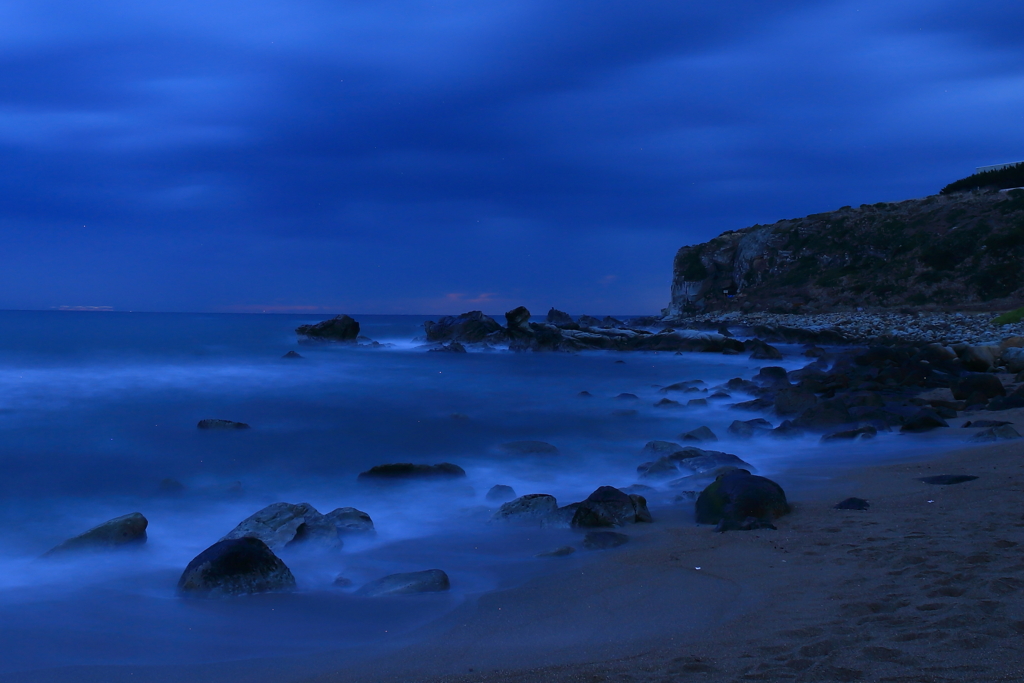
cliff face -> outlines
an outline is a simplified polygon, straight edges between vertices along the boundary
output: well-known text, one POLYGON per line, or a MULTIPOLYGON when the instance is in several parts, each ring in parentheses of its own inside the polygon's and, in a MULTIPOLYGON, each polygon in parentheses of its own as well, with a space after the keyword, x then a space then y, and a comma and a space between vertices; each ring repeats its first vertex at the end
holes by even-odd
POLYGON ((675 257, 671 303, 662 313, 671 318, 712 311, 766 311, 789 313, 853 309, 857 307, 934 309, 953 306, 996 309, 1018 307, 1024 299, 1024 189, 1007 192, 978 192, 861 206, 722 233, 707 243, 681 248, 675 257))

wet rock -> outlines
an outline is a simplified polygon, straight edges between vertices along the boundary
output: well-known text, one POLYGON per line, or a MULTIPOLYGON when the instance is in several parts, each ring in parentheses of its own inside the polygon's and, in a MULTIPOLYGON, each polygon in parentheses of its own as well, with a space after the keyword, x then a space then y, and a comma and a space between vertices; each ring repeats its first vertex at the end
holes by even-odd
POLYGON ((718 438, 708 426, 702 426, 682 434, 679 438, 683 441, 710 442, 717 442, 718 438))
POLYGON ((721 391, 717 391, 708 397, 710 399, 730 399, 731 395, 725 392, 721 391))
POLYGON ((511 486, 498 484, 492 487, 486 495, 486 500, 493 502, 503 502, 512 500, 516 498, 515 490, 511 486))
POLYGON ((355 595, 370 597, 436 592, 442 592, 450 590, 450 580, 446 573, 439 569, 432 569, 418 572, 398 573, 386 576, 366 584, 356 591, 355 595))
POLYGON ((586 534, 582 543, 583 547, 589 550, 601 550, 614 548, 623 545, 629 541, 629 537, 622 533, 607 531, 591 531, 586 534))
POLYGON ((822 436, 820 440, 823 443, 832 441, 866 439, 874 438, 877 434, 877 429, 871 425, 863 425, 855 429, 841 431, 822 436))
POLYGON ((999 427, 1005 425, 1012 425, 1012 422, 999 420, 977 420, 973 421, 967 421, 960 427, 965 428, 982 428, 999 427))
POLYGON ((249 429, 251 426, 245 423, 221 419, 202 419, 198 423, 196 428, 206 430, 222 430, 245 429, 249 429))
POLYGON ((79 535, 66 540, 45 553, 42 557, 51 557, 71 552, 90 551, 103 551, 129 547, 137 547, 147 542, 148 521, 141 513, 133 512, 107 521, 79 535))
POLYGON ((748 358, 758 360, 782 360, 784 355, 776 348, 768 344, 757 339, 748 341, 745 345, 748 349, 753 351, 748 358))
POLYGON ((654 407, 663 408, 673 408, 680 407, 681 403, 677 401, 671 399, 663 398, 654 404, 653 403, 654 407))
POLYGON ((722 452, 704 450, 694 447, 684 447, 678 451, 662 457, 655 461, 642 464, 638 467, 638 473, 641 478, 672 478, 681 474, 690 475, 708 472, 724 466, 754 468, 734 455, 722 452))
POLYGON ((647 458, 654 459, 680 451, 683 447, 679 444, 673 442, 661 441, 649 441, 644 447, 639 454, 641 458, 647 458))
POLYGON ((770 387, 787 387, 791 385, 788 377, 788 373, 784 368, 776 366, 769 366, 761 368, 758 374, 754 376, 753 381, 761 386, 770 387))
POLYGON ((775 439, 790 439, 802 436, 805 430, 790 420, 785 420, 775 428, 769 431, 768 436, 775 439))
POLYGON ((478 343, 486 341, 500 341, 504 336, 504 331, 500 324, 480 311, 472 311, 456 316, 445 316, 436 322, 427 320, 424 324, 427 342, 439 342, 458 341, 462 343, 478 343))
POLYGON ((324 515, 325 522, 332 525, 339 535, 354 534, 375 534, 375 527, 369 514, 352 507, 340 507, 324 515))
POLYGON ((993 441, 1018 439, 1022 437, 1012 426, 1006 425, 995 427, 989 427, 973 435, 970 439, 971 442, 989 442, 993 441))
POLYGON ((563 546, 550 551, 539 553, 534 556, 538 558, 555 557, 564 557, 572 554, 575 552, 575 548, 571 546, 563 546))
POLYGON ((328 320, 312 325, 302 325, 295 329, 296 333, 318 341, 356 342, 360 329, 360 324, 348 315, 340 315, 328 320))
POLYGON ((184 596, 205 597, 217 597, 270 592, 289 591, 295 588, 295 579, 288 567, 270 549, 263 541, 251 536, 219 541, 202 552, 188 564, 178 583, 178 592, 184 596))
POLYGON ((689 408, 702 407, 706 407, 708 404, 707 400, 702 398, 692 399, 687 402, 686 406, 689 408))
POLYGON ((559 452, 555 446, 545 442, 533 440, 518 441, 510 442, 500 445, 499 449, 509 454, 528 455, 557 455, 559 452))
POLYGON ((1009 372, 1014 373, 1018 373, 1024 370, 1024 348, 1018 347, 1011 347, 1003 350, 1000 357, 1000 361, 1004 364, 1009 372))
POLYGON ((435 348, 429 349, 429 352, 454 353, 461 353, 463 354, 468 353, 467 349, 459 342, 454 340, 446 344, 444 344, 435 348))
POLYGON ((531 315, 529 310, 523 305, 505 313, 508 329, 511 331, 520 328, 525 328, 529 321, 531 315))
POLYGON ((639 495, 629 495, 616 488, 609 486, 602 486, 593 492, 586 500, 582 501, 576 509, 570 523, 572 528, 616 527, 639 522, 648 522, 652 520, 646 505, 646 499, 639 495))
POLYGON ((736 470, 719 477, 700 493, 695 505, 696 521, 700 524, 717 524, 723 522, 743 528, 753 528, 748 521, 749 517, 771 529, 771 521, 789 512, 790 508, 782 488, 772 480, 752 474, 745 470, 736 470))
POLYGON ((952 485, 972 481, 978 479, 978 476, 968 475, 937 475, 919 478, 917 480, 930 485, 952 485))
POLYGON ((390 482, 416 480, 440 480, 462 478, 466 477, 465 471, 459 466, 449 463, 442 463, 433 465, 404 463, 396 463, 375 466, 370 469, 359 474, 357 480, 365 482, 378 482, 383 483, 390 482))
POLYGON ((966 399, 976 392, 980 392, 988 399, 1006 395, 1005 389, 997 376, 987 373, 971 373, 965 375, 954 382, 951 388, 955 399, 961 400, 966 399))
POLYGON ((1012 395, 1004 397, 997 397, 988 402, 985 406, 987 410, 994 411, 1005 410, 1024 407, 1024 394, 1015 391, 1012 395))
POLYGON ((503 504, 492 517, 492 521, 522 524, 544 524, 558 509, 556 497, 546 494, 528 494, 503 504))
POLYGON ((779 391, 776 395, 774 405, 776 414, 783 416, 788 415, 799 415, 809 408, 815 405, 818 401, 817 397, 812 393, 807 392, 797 388, 790 388, 779 391))
POLYGON ((770 422, 762 418, 755 418, 747 421, 734 420, 729 426, 727 431, 735 437, 744 439, 751 438, 756 435, 763 434, 772 429, 773 427, 770 422))
POLYGON ((806 429, 819 429, 851 422, 852 418, 845 403, 839 399, 826 399, 808 408, 793 422, 794 426, 806 429))
POLYGON ((841 510, 857 510, 859 511, 866 510, 871 506, 867 500, 855 497, 851 497, 842 501, 834 506, 834 509, 841 510))
POLYGON ((949 425, 937 414, 932 410, 926 408, 922 408, 902 425, 900 431, 904 433, 909 432, 922 432, 931 430, 940 427, 948 427, 949 425))
POLYGON ((687 392, 697 390, 706 384, 700 380, 692 380, 679 382, 660 388, 658 393, 681 392, 687 392))
POLYGON ((730 380, 723 385, 722 388, 732 392, 755 393, 760 389, 760 386, 754 382, 737 377, 730 380))
POLYGON ((759 398, 748 401, 732 404, 731 407, 740 410, 759 411, 771 409, 774 405, 774 399, 767 397, 759 397, 759 398))
POLYGON ((302 359, 305 358, 295 351, 291 350, 282 356, 282 358, 287 359, 302 359))
POLYGON ((286 547, 301 544, 308 547, 326 550, 339 550, 342 546, 342 542, 334 525, 308 503, 294 504, 280 502, 265 507, 244 520, 220 540, 229 540, 247 537, 257 538, 266 544, 271 550, 278 551, 286 547))

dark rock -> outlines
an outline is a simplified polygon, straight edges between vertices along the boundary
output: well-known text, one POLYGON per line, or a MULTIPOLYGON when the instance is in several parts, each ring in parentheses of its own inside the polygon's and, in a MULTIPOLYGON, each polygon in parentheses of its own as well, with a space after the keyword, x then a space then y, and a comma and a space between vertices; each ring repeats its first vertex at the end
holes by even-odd
POLYGON ((608 328, 616 328, 621 327, 625 324, 623 322, 610 316, 606 316, 601 322, 601 327, 608 328))
POLYGON ((954 382, 951 388, 955 399, 961 400, 967 399, 976 392, 983 394, 986 400, 1000 396, 1006 396, 1005 389, 997 376, 987 373, 971 373, 965 375, 954 382))
POLYGON ((738 438, 750 438, 757 434, 763 434, 772 429, 772 424, 762 418, 755 418, 755 419, 743 421, 735 420, 731 423, 727 431, 734 436, 738 438))
POLYGON ((831 434, 822 436, 820 442, 826 442, 840 440, 849 440, 874 438, 877 434, 877 429, 871 425, 864 425, 855 429, 836 432, 831 434))
POLYGON ((492 517, 492 521, 500 521, 521 524, 545 524, 558 508, 555 497, 547 494, 528 494, 503 504, 492 517))
POLYGON ((250 429, 249 425, 245 423, 228 420, 218 419, 204 419, 199 421, 197 425, 198 429, 213 430, 250 429))
POLYGON ((987 442, 1001 440, 1009 440, 1021 438, 1021 436, 1012 426, 1006 425, 995 427, 990 427, 975 434, 970 438, 970 442, 987 442))
POLYGON ((580 391, 577 395, 578 397, 589 398, 587 397, 592 397, 592 395, 589 391, 583 390, 585 391, 580 391))
POLYGON ((621 400, 636 400, 639 398, 635 394, 629 393, 621 393, 614 398, 621 400))
POLYGON ((508 329, 510 331, 521 328, 525 328, 531 316, 530 311, 523 305, 505 313, 508 329))
POLYGON ((328 320, 312 325, 302 325, 295 329, 296 333, 318 340, 329 341, 355 342, 360 330, 359 323, 347 315, 340 315, 328 320))
POLYGON ((775 530, 778 528, 768 519, 761 519, 750 516, 741 521, 730 518, 724 518, 718 522, 714 531, 722 533, 732 530, 741 531, 746 531, 762 529, 768 529, 775 530))
POLYGON ((761 411, 770 409, 774 407, 774 399, 767 397, 761 397, 759 398, 733 404, 730 407, 741 410, 761 411))
POLYGON ((622 360, 618 360, 614 361, 614 364, 626 364, 626 361, 622 360))
POLYGON ((900 432, 919 432, 928 431, 940 427, 948 427, 949 425, 937 414, 933 410, 926 408, 922 408, 914 415, 909 418, 902 426, 900 432))
POLYGON ((466 348, 459 342, 454 340, 446 344, 428 350, 431 352, 454 353, 468 353, 466 348))
POLYGON ((332 525, 339 535, 354 534, 371 534, 376 532, 372 519, 367 513, 352 507, 340 507, 324 515, 325 522, 332 525))
POLYGON ((486 500, 493 502, 503 502, 515 499, 516 495, 514 490, 511 486, 498 484, 492 487, 486 495, 486 500))
POLYGON ((851 422, 852 418, 845 403, 839 399, 826 399, 806 409, 793 423, 797 427, 808 429, 817 429, 851 422))
POLYGON ((89 551, 102 551, 128 547, 136 547, 147 542, 147 533, 148 521, 141 513, 133 512, 107 521, 79 535, 66 540, 57 546, 46 552, 42 557, 50 557, 70 552, 89 551))
POLYGON ((601 320, 589 315, 581 315, 578 319, 578 324, 588 327, 600 327, 601 323, 601 320))
POLYGON ((262 540, 250 537, 233 539, 219 541, 202 552, 188 564, 178 583, 178 590, 181 595, 200 597, 213 597, 293 590, 295 586, 295 580, 290 570, 270 549, 262 540))
POLYGON ((504 331, 500 324, 480 311, 471 311, 457 316, 445 316, 436 322, 428 321, 424 323, 424 327, 427 341, 436 342, 458 341, 464 343, 478 343, 487 340, 500 340, 504 335, 504 331))
POLYGON ((802 428, 790 420, 785 420, 775 428, 769 431, 768 436, 777 439, 786 439, 797 438, 803 435, 804 431, 802 428))
POLYGON ((702 407, 706 407, 708 404, 706 399, 700 398, 692 399, 687 402, 686 406, 689 408, 702 407))
POLYGON ((752 339, 744 345, 753 351, 748 358, 756 360, 782 360, 784 355, 776 348, 768 344, 757 339, 752 339))
POLYGON ((729 391, 735 392, 756 393, 760 388, 760 386, 754 382, 737 377, 730 380, 721 386, 729 391))
POLYGON ((933 485, 953 485, 978 479, 978 476, 968 475, 937 475, 919 478, 918 481, 933 485))
POLYGON ((552 307, 549 311, 546 318, 547 322, 556 325, 569 324, 574 322, 570 315, 564 312, 558 310, 552 307))
POLYGON ((784 368, 776 366, 761 367, 758 374, 754 376, 753 381, 761 386, 772 387, 787 387, 791 385, 788 377, 788 373, 784 368))
POLYGON ((602 485, 576 507, 569 525, 574 528, 616 527, 639 522, 649 522, 653 520, 646 506, 646 499, 639 495, 629 495, 616 488, 602 485))
POLYGON ((695 504, 696 520, 698 524, 716 524, 724 520, 736 524, 744 524, 749 517, 770 525, 771 521, 789 512, 790 508, 782 488, 776 482, 741 469, 720 476, 700 494, 695 504))
POLYGON ((289 359, 300 359, 305 358, 292 349, 282 356, 282 358, 289 359))
POLYGON ((575 552, 575 548, 571 546, 562 546, 554 550, 540 553, 534 556, 538 558, 553 557, 564 557, 572 554, 575 552))
POLYGON ((637 470, 641 478, 668 478, 676 476, 681 473, 688 475, 700 474, 712 471, 724 466, 753 468, 752 466, 734 455, 722 452, 704 450, 694 447, 685 447, 676 452, 663 456, 655 461, 640 465, 637 470))
POLYGON ((664 441, 649 441, 640 452, 640 457, 654 459, 680 451, 683 447, 677 443, 664 441))
POLYGON ((507 453, 522 455, 556 455, 560 452, 555 446, 545 442, 533 440, 518 441, 510 442, 500 445, 499 449, 507 453))
POLYGON ((959 357, 965 369, 973 372, 984 373, 990 371, 995 366, 998 356, 998 347, 994 348, 989 346, 968 346, 958 353, 959 357))
POLYGON ((271 550, 278 551, 287 546, 302 544, 324 550, 339 550, 343 545, 336 528, 308 503, 294 504, 280 502, 265 507, 244 520, 220 540, 228 540, 246 537, 257 538, 264 542, 271 550))
POLYGON ((465 478, 466 474, 462 467, 449 463, 442 463, 433 465, 404 463, 395 463, 375 466, 370 469, 359 474, 358 479, 362 481, 387 482, 392 481, 429 480, 465 478))
POLYGON ((976 420, 974 421, 968 421, 961 425, 962 428, 982 428, 999 427, 1005 425, 1012 425, 1013 423, 1008 421, 994 420, 976 420))
POLYGON ((582 544, 585 549, 592 550, 599 550, 615 548, 628 542, 630 538, 626 535, 621 533, 608 531, 589 531, 585 536, 582 544))
POLYGON ((717 437, 707 426, 702 426, 683 434, 679 437, 682 441, 711 442, 719 441, 717 437))
POLYGON ((717 391, 708 397, 710 399, 730 399, 731 395, 725 392, 721 391, 717 391))
POLYGON ((366 584, 356 591, 355 595, 370 597, 436 592, 442 592, 450 590, 450 579, 444 571, 437 569, 416 572, 398 573, 386 576, 366 584))
POLYGON ((1012 395, 1004 397, 997 397, 988 402, 986 406, 986 410, 995 411, 1024 407, 1024 396, 1015 391, 1012 395))
POLYGON ((341 574, 337 574, 332 582, 332 585, 339 588, 345 588, 349 587, 353 585, 353 581, 341 574))
POLYGON ((834 506, 834 509, 843 510, 867 510, 870 506, 869 501, 859 498, 851 497, 842 501, 834 506))
POLYGON ((774 405, 775 411, 778 415, 797 415, 802 413, 809 408, 815 405, 818 401, 817 397, 813 394, 796 388, 788 388, 780 391, 776 394, 774 405))
POLYGON ((667 398, 663 398, 654 404, 653 403, 654 407, 665 408, 671 408, 680 407, 682 403, 667 398))
POLYGON ((469 416, 463 413, 452 413, 450 416, 451 419, 460 421, 469 419, 469 416))

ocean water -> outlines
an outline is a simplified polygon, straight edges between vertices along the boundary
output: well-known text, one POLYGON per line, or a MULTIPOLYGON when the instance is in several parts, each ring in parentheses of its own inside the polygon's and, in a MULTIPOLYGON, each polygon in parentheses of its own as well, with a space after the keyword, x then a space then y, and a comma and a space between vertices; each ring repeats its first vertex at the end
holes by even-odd
MULTIPOLYGON (((794 441, 731 441, 724 428, 733 420, 754 417, 716 402, 705 408, 655 408, 660 386, 698 378, 712 386, 734 377, 751 377, 763 363, 739 355, 651 353, 514 354, 504 350, 463 354, 427 353, 421 341, 423 316, 358 316, 364 334, 387 345, 379 348, 297 344, 295 326, 323 319, 292 315, 0 312, 0 674, 73 665, 118 664, 152 665, 226 661, 266 656, 269 648, 294 654, 387 646, 476 595, 548 572, 552 562, 534 559, 534 554, 579 541, 574 531, 519 529, 487 524, 496 506, 484 499, 493 484, 510 484, 518 494, 551 493, 563 504, 581 500, 598 486, 635 484, 640 450, 649 439, 677 440, 682 432, 707 424, 722 440, 713 448, 737 454, 768 476, 806 462, 863 463, 923 448, 886 433, 872 442, 824 449, 814 436, 794 441), (282 553, 300 585, 297 593, 212 601, 179 599, 175 585, 187 562, 255 511, 278 501, 311 503, 322 512, 349 505, 370 513, 377 536, 349 540, 339 554, 282 553), (149 518, 149 542, 141 549, 44 561, 37 558, 49 548, 106 520, 135 510, 149 518), (358 585, 392 572, 442 568, 452 577, 451 593, 382 600, 360 598, 331 584, 340 573, 358 585), (468 472, 466 482, 381 489, 358 484, 357 475, 375 464, 455 462, 468 472), (556 456, 511 456, 497 448, 504 442, 530 439, 548 442, 560 449, 556 456), (247 431, 209 432, 195 428, 203 418, 237 419, 253 426, 247 431), (171 496, 160 489, 165 477, 182 482, 185 492, 171 496), (303 354, 301 361, 280 358, 289 349, 303 354)), ((693 508, 667 489, 649 496, 652 514, 693 508)), ((783 365, 794 370, 808 361, 790 347, 783 365)))

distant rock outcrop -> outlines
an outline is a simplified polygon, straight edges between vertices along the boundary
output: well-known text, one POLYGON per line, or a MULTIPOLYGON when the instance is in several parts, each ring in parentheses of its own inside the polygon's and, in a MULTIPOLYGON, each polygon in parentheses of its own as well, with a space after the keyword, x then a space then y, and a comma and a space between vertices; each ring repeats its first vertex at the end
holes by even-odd
POLYGON ((493 319, 479 311, 472 311, 456 316, 446 316, 437 321, 426 321, 424 325, 427 341, 434 342, 448 342, 455 341, 465 343, 477 343, 487 341, 499 342, 504 340, 504 331, 501 325, 493 319))
POLYGON ((296 328, 296 333, 317 341, 356 342, 360 329, 359 323, 349 316, 343 314, 329 320, 310 325, 302 325, 296 328))

